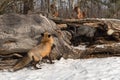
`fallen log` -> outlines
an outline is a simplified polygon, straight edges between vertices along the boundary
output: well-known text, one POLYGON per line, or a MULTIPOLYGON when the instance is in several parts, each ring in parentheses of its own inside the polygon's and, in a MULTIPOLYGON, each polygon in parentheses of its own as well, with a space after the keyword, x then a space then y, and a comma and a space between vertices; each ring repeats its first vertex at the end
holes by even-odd
POLYGON ((74 23, 79 24, 88 23, 91 22, 89 23, 96 22, 100 22, 102 20, 100 19, 92 18, 80 19, 69 19, 57 18, 49 18, 52 20, 56 23, 59 24, 64 24, 68 23, 66 24, 70 23, 74 23))
POLYGON ((14 65, 15 65, 18 60, 19 59, 10 59, 6 60, 1 60, 0 63, 0 70, 9 69, 7 68, 12 68, 13 66, 14 65))
MULTIPOLYGON (((67 48, 64 48, 66 43, 67 44, 68 44, 69 40, 69 33, 63 32, 59 29, 54 22, 41 15, 34 14, 30 15, 26 15, 12 14, 5 14, 0 16, 0 55, 10 54, 15 53, 20 53, 20 54, 28 52, 31 48, 37 45, 40 41, 41 36, 40 34, 46 31, 50 32, 52 34, 57 36, 55 38, 54 36, 56 48, 55 49, 57 50, 53 50, 53 53, 57 53, 57 55, 63 54, 65 50, 66 51, 68 49, 69 52, 69 48, 65 47, 67 48), (61 47, 62 46, 64 47, 61 47), (61 49, 62 48, 64 49, 61 49)), ((70 47, 70 45, 67 45, 68 46, 70 47)))
MULTIPOLYGON (((0 54, 2 57, 0 57, 0 66, 2 66, 2 65, 1 61, 6 62, 2 60, 4 60, 8 57, 12 57, 13 53, 16 53, 22 55, 24 57, 28 51, 34 47, 38 44, 39 44, 41 39, 41 35, 40 34, 46 31, 47 31, 53 35, 54 37, 56 47, 53 49, 51 53, 52 59, 58 59, 62 56, 64 56, 66 58, 68 57, 63 55, 65 54, 66 55, 72 53, 74 53, 73 52, 71 48, 73 48, 69 45, 70 41, 69 42, 71 35, 69 32, 65 31, 61 31, 56 25, 54 22, 41 15, 35 14, 28 15, 10 14, 3 14, 5 15, 0 15, 0 54), (3 56, 7 56, 5 57, 3 58, 3 56)), ((12 58, 10 58, 11 60, 13 59, 13 63, 15 63, 14 59, 12 58)), ((17 57, 15 58, 19 59, 22 57, 17 57)))
POLYGON ((115 56, 119 57, 120 55, 120 43, 114 43, 116 42, 107 44, 97 45, 93 45, 93 46, 89 48, 85 48, 83 49, 82 47, 82 49, 79 47, 80 48, 76 47, 74 48, 77 49, 81 51, 81 52, 80 55, 81 53, 80 58, 85 58, 96 57, 93 55, 98 55, 98 57, 102 55, 101 59, 102 58, 106 56, 104 55, 107 55, 107 57, 111 57, 115 56), (90 56, 91 55, 93 56, 90 56))
MULTIPOLYGON (((120 40, 120 20, 116 19, 104 19, 89 18, 85 19, 51 19, 54 21, 59 24, 65 24, 63 23, 67 24, 67 25, 66 29, 68 27, 69 30, 67 30, 71 32, 72 29, 72 33, 75 33, 75 34, 72 35, 75 41, 70 42, 74 44, 80 45, 80 43, 84 43, 86 42, 81 42, 81 37, 76 37, 75 39, 75 35, 79 33, 76 33, 76 31, 78 29, 79 29, 79 27, 83 25, 87 25, 91 27, 99 27, 98 24, 106 24, 108 29, 108 30, 112 30, 113 31, 112 34, 109 34, 106 32, 107 35, 105 36, 101 36, 97 38, 98 40, 93 42, 96 42, 92 45, 95 46, 104 46, 104 48, 98 47, 90 48, 92 47, 85 48, 85 50, 79 50, 79 48, 77 53, 76 51, 75 55, 73 52, 74 58, 85 58, 87 57, 83 55, 94 55, 104 53, 110 53, 109 56, 119 56, 120 52, 119 54, 120 50, 119 51, 120 43, 119 45, 120 40), (71 31, 69 27, 71 26, 74 28, 71 28, 71 31), (75 26, 76 28, 76 29, 75 31, 75 26)), ((64 27, 60 29, 62 29, 66 28, 63 26, 64 27)), ((89 43, 89 39, 86 38, 88 41, 89 43)), ((81 31, 77 31, 79 32, 81 31)))
POLYGON ((104 22, 102 21, 109 22, 114 22, 119 24, 120 19, 119 21, 119 19, 113 19, 99 18, 91 18, 77 19, 70 19, 56 18, 49 18, 52 20, 56 23, 59 24, 64 24, 73 23, 80 24, 87 23, 91 23, 104 22))
MULTIPOLYGON (((93 23, 97 24, 99 23, 103 23, 107 24, 109 28, 113 29, 114 31, 119 33, 120 32, 119 28, 120 22, 120 20, 112 19, 87 19, 75 20, 77 19, 72 20, 66 19, 68 20, 61 19, 57 20, 51 19, 53 20, 48 19, 45 17, 41 15, 35 14, 28 15, 10 14, 5 14, 0 16, 0 55, 7 55, 5 56, 15 53, 17 53, 23 56, 24 57, 27 52, 32 48, 39 44, 41 38, 40 34, 46 31, 50 32, 52 34, 57 36, 55 37, 54 38, 56 47, 53 49, 51 53, 52 59, 59 59, 60 57, 76 59, 80 58, 84 58, 87 57, 83 55, 86 55, 93 54, 97 52, 113 52, 118 55, 119 53, 119 48, 118 48, 120 44, 119 44, 116 46, 110 46, 109 41, 106 42, 103 44, 102 45, 106 44, 108 42, 108 46, 103 47, 105 48, 95 47, 90 47, 86 48, 83 50, 79 49, 75 49, 75 47, 71 45, 72 42, 70 41, 73 36, 72 35, 69 31, 63 30, 56 25, 53 21, 54 21, 57 23, 63 24, 64 23, 68 25, 69 24, 86 25, 92 26, 93 25, 87 23, 93 23)), ((2 61, 3 63, 0 63, 1 66, 4 62, 4 58, 1 58, 0 62, 2 61)), ((97 46, 100 44, 95 44, 92 46, 97 46)), ((13 59, 13 63, 15 63, 17 61, 13 59)), ((64 25, 64 28, 68 27, 64 25)), ((8 64, 7 66, 13 66, 8 64)), ((19 59, 21 58, 17 58, 17 60, 19 59)), ((115 42, 114 44, 116 44, 115 42)), ((12 61, 12 58, 11 59, 12 61)))

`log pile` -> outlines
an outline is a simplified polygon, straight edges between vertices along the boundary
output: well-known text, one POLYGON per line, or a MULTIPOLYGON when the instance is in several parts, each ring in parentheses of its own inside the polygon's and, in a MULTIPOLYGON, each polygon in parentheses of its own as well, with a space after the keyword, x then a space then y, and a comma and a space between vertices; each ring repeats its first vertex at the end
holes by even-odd
MULTIPOLYGON (((72 27, 80 27, 84 25, 86 25, 90 27, 99 27, 98 24, 103 24, 103 23, 107 25, 108 30, 113 30, 114 32, 110 35, 103 36, 97 37, 97 39, 91 47, 87 47, 84 49, 77 49, 81 52, 78 53, 82 54, 80 56, 76 56, 76 58, 85 58, 94 56, 98 54, 99 56, 102 55, 101 57, 104 57, 107 53, 108 55, 107 54, 108 58, 110 56, 120 56, 120 48, 119 50, 120 46, 120 20, 116 19, 98 19, 94 18, 78 19, 62 19, 56 18, 58 19, 51 19, 55 22, 60 25, 61 24, 67 24, 68 26, 68 27, 70 26, 70 28, 66 29, 69 31, 71 30, 68 30, 69 29, 73 30, 72 32, 76 31, 73 29, 75 28, 71 28, 72 25, 72 27)), ((75 39, 76 40, 71 43, 79 44, 77 46, 83 43, 83 44, 86 42, 82 41, 78 41, 83 37, 77 37, 76 39, 74 33, 73 36, 75 39)), ((61 26, 61 29, 64 29, 65 27, 62 28, 61 26)), ((76 28, 78 29, 80 28, 76 28)), ((86 40, 86 37, 85 38, 86 40)))
MULTIPOLYGON (((97 25, 103 23, 107 25, 108 28, 114 30, 115 35, 118 39, 120 36, 119 37, 120 27, 120 20, 114 19, 72 19, 57 19, 51 18, 49 19, 41 15, 35 14, 28 15, 10 14, 3 14, 5 15, 0 15, 0 69, 4 69, 9 68, 15 64, 18 60, 25 56, 28 51, 32 48, 39 44, 41 39, 41 35, 40 34, 46 31, 50 32, 53 36, 54 35, 56 36, 54 38, 56 47, 53 49, 51 53, 52 59, 59 59, 60 57, 77 59, 80 58, 85 58, 89 56, 87 55, 93 55, 97 53, 101 53, 105 52, 113 55, 110 56, 119 56, 120 49, 119 39, 118 41, 114 40, 110 40, 106 39, 103 37, 98 37, 98 41, 97 39, 96 42, 89 47, 85 47, 85 49, 76 49, 73 43, 79 43, 80 46, 82 42, 83 43, 87 43, 83 41, 80 41, 80 43, 75 41, 71 41, 72 38, 76 38, 75 37, 76 34, 72 34, 69 30, 69 26, 73 26, 74 28, 78 30, 78 27, 84 25, 86 25, 92 27, 100 27, 97 25), (66 24, 61 26, 60 26, 61 24, 66 24)), ((80 39, 82 37, 79 37, 76 39, 80 39)), ((86 44, 82 46, 86 46, 88 44, 86 44)), ((71 32, 76 32, 74 31, 73 31, 71 32)))

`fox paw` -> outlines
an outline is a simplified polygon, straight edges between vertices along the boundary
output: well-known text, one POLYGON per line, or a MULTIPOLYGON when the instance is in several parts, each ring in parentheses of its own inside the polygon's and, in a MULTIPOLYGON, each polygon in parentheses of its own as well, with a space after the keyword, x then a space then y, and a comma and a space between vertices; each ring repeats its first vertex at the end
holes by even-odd
POLYGON ((54 62, 50 62, 50 64, 54 64, 54 62))
POLYGON ((34 66, 35 69, 41 69, 40 65, 36 64, 38 65, 34 66))

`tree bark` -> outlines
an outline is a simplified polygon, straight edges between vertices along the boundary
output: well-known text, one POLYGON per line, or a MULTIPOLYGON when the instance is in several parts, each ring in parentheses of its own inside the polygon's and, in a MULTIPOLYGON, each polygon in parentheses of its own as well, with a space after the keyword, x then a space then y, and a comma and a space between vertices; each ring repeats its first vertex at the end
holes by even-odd
POLYGON ((82 49, 76 48, 79 49, 81 52, 80 51, 80 55, 81 53, 80 58, 92 58, 96 57, 100 58, 107 57, 111 57, 115 56, 119 57, 120 55, 120 50, 119 52, 120 47, 120 43, 118 43, 114 42, 114 43, 109 44, 95 45, 89 48, 85 48, 84 50, 82 49))
MULTIPOLYGON (((56 35, 56 37, 54 37, 56 47, 52 50, 51 55, 52 55, 52 59, 57 59, 61 57, 62 56, 64 56, 64 58, 68 58, 68 56, 66 55, 73 53, 72 48, 69 44, 70 36, 71 36, 69 32, 65 31, 61 31, 56 25, 54 22, 41 15, 34 14, 28 15, 10 14, 5 14, 0 16, 0 55, 5 56, 6 56, 6 58, 0 58, 2 62, 5 59, 9 59, 8 57, 14 54, 15 53, 25 56, 27 52, 38 44, 39 44, 41 39, 41 35, 40 34, 46 31, 50 32, 52 35, 56 35)), ((13 60, 13 63, 17 62, 13 60)), ((19 59, 18 55, 17 58, 18 59, 19 59)))
MULTIPOLYGON (((80 19, 64 19, 56 18, 52 18, 53 21, 59 24, 65 24, 68 26, 66 27, 63 25, 60 26, 61 30, 62 29, 66 28, 70 26, 76 27, 79 26, 79 27, 83 25, 87 25, 91 27, 100 27, 96 24, 103 23, 107 24, 107 27, 110 29, 114 30, 114 33, 117 33, 117 38, 120 39, 120 20, 116 19, 100 19, 96 18, 98 19, 94 18, 80 19)), ((113 41, 108 40, 104 40, 104 36, 103 36, 99 39, 101 40, 99 41, 103 43, 96 43, 98 44, 95 43, 91 46, 93 47, 89 47, 82 50, 83 49, 78 49, 77 48, 78 52, 74 53, 73 52, 74 58, 86 58, 86 56, 91 55, 95 55, 99 53, 109 53, 109 56, 120 56, 120 52, 119 49, 120 45, 119 43, 120 41, 111 40, 113 41)), ((75 39, 77 40, 80 38, 75 39)), ((75 37, 75 35, 72 36, 75 37)), ((114 35, 113 35, 114 37, 116 36, 114 35)), ((103 57, 106 55, 102 56, 103 57)), ((84 43, 83 41, 82 43, 84 43)))
POLYGON ((42 33, 46 31, 50 32, 52 34, 57 36, 55 37, 54 38, 56 47, 53 49, 51 53, 52 59, 58 59, 61 57, 68 59, 67 58, 77 59, 79 58, 83 58, 87 57, 84 55, 89 55, 101 52, 108 52, 118 56, 120 53, 119 49, 120 47, 119 40, 118 42, 114 41, 110 43, 111 42, 107 41, 103 44, 95 44, 91 47, 86 48, 82 49, 78 49, 82 47, 79 47, 77 50, 74 45, 73 47, 71 44, 72 42, 70 41, 73 36, 72 35, 69 31, 60 29, 53 21, 54 21, 57 23, 64 23, 68 24, 72 23, 79 25, 92 25, 89 23, 96 23, 96 24, 100 22, 100 23, 102 22, 108 25, 108 27, 109 27, 119 33, 120 32, 119 28, 120 22, 120 20, 114 19, 83 19, 79 20, 73 19, 75 20, 65 19, 53 19, 51 20, 41 15, 34 14, 28 15, 10 14, 5 14, 0 16, 0 55, 5 56, 7 57, 5 58, 0 57, 0 69, 4 69, 6 67, 2 67, 3 65, 1 64, 6 64, 6 65, 7 68, 13 66, 16 62, 18 59, 19 61, 21 54, 24 57, 28 51, 40 43, 41 36, 39 35, 42 33), (9 63, 10 59, 13 64, 9 64, 10 62, 9 63), (9 61, 5 62, 6 58, 8 60, 9 61), (8 55, 13 57, 11 57, 7 58, 8 56, 8 55), (15 53, 20 54, 20 55, 16 55, 15 53), (15 59, 13 58, 15 55, 15 59))

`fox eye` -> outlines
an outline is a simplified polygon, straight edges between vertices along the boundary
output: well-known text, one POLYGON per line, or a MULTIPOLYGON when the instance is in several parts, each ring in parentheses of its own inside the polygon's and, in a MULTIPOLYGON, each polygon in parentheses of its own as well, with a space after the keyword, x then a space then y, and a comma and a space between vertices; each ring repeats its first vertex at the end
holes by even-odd
POLYGON ((48 37, 49 38, 52 36, 49 34, 48 37))
POLYGON ((41 32, 41 36, 44 36, 43 32, 42 34, 41 32))

